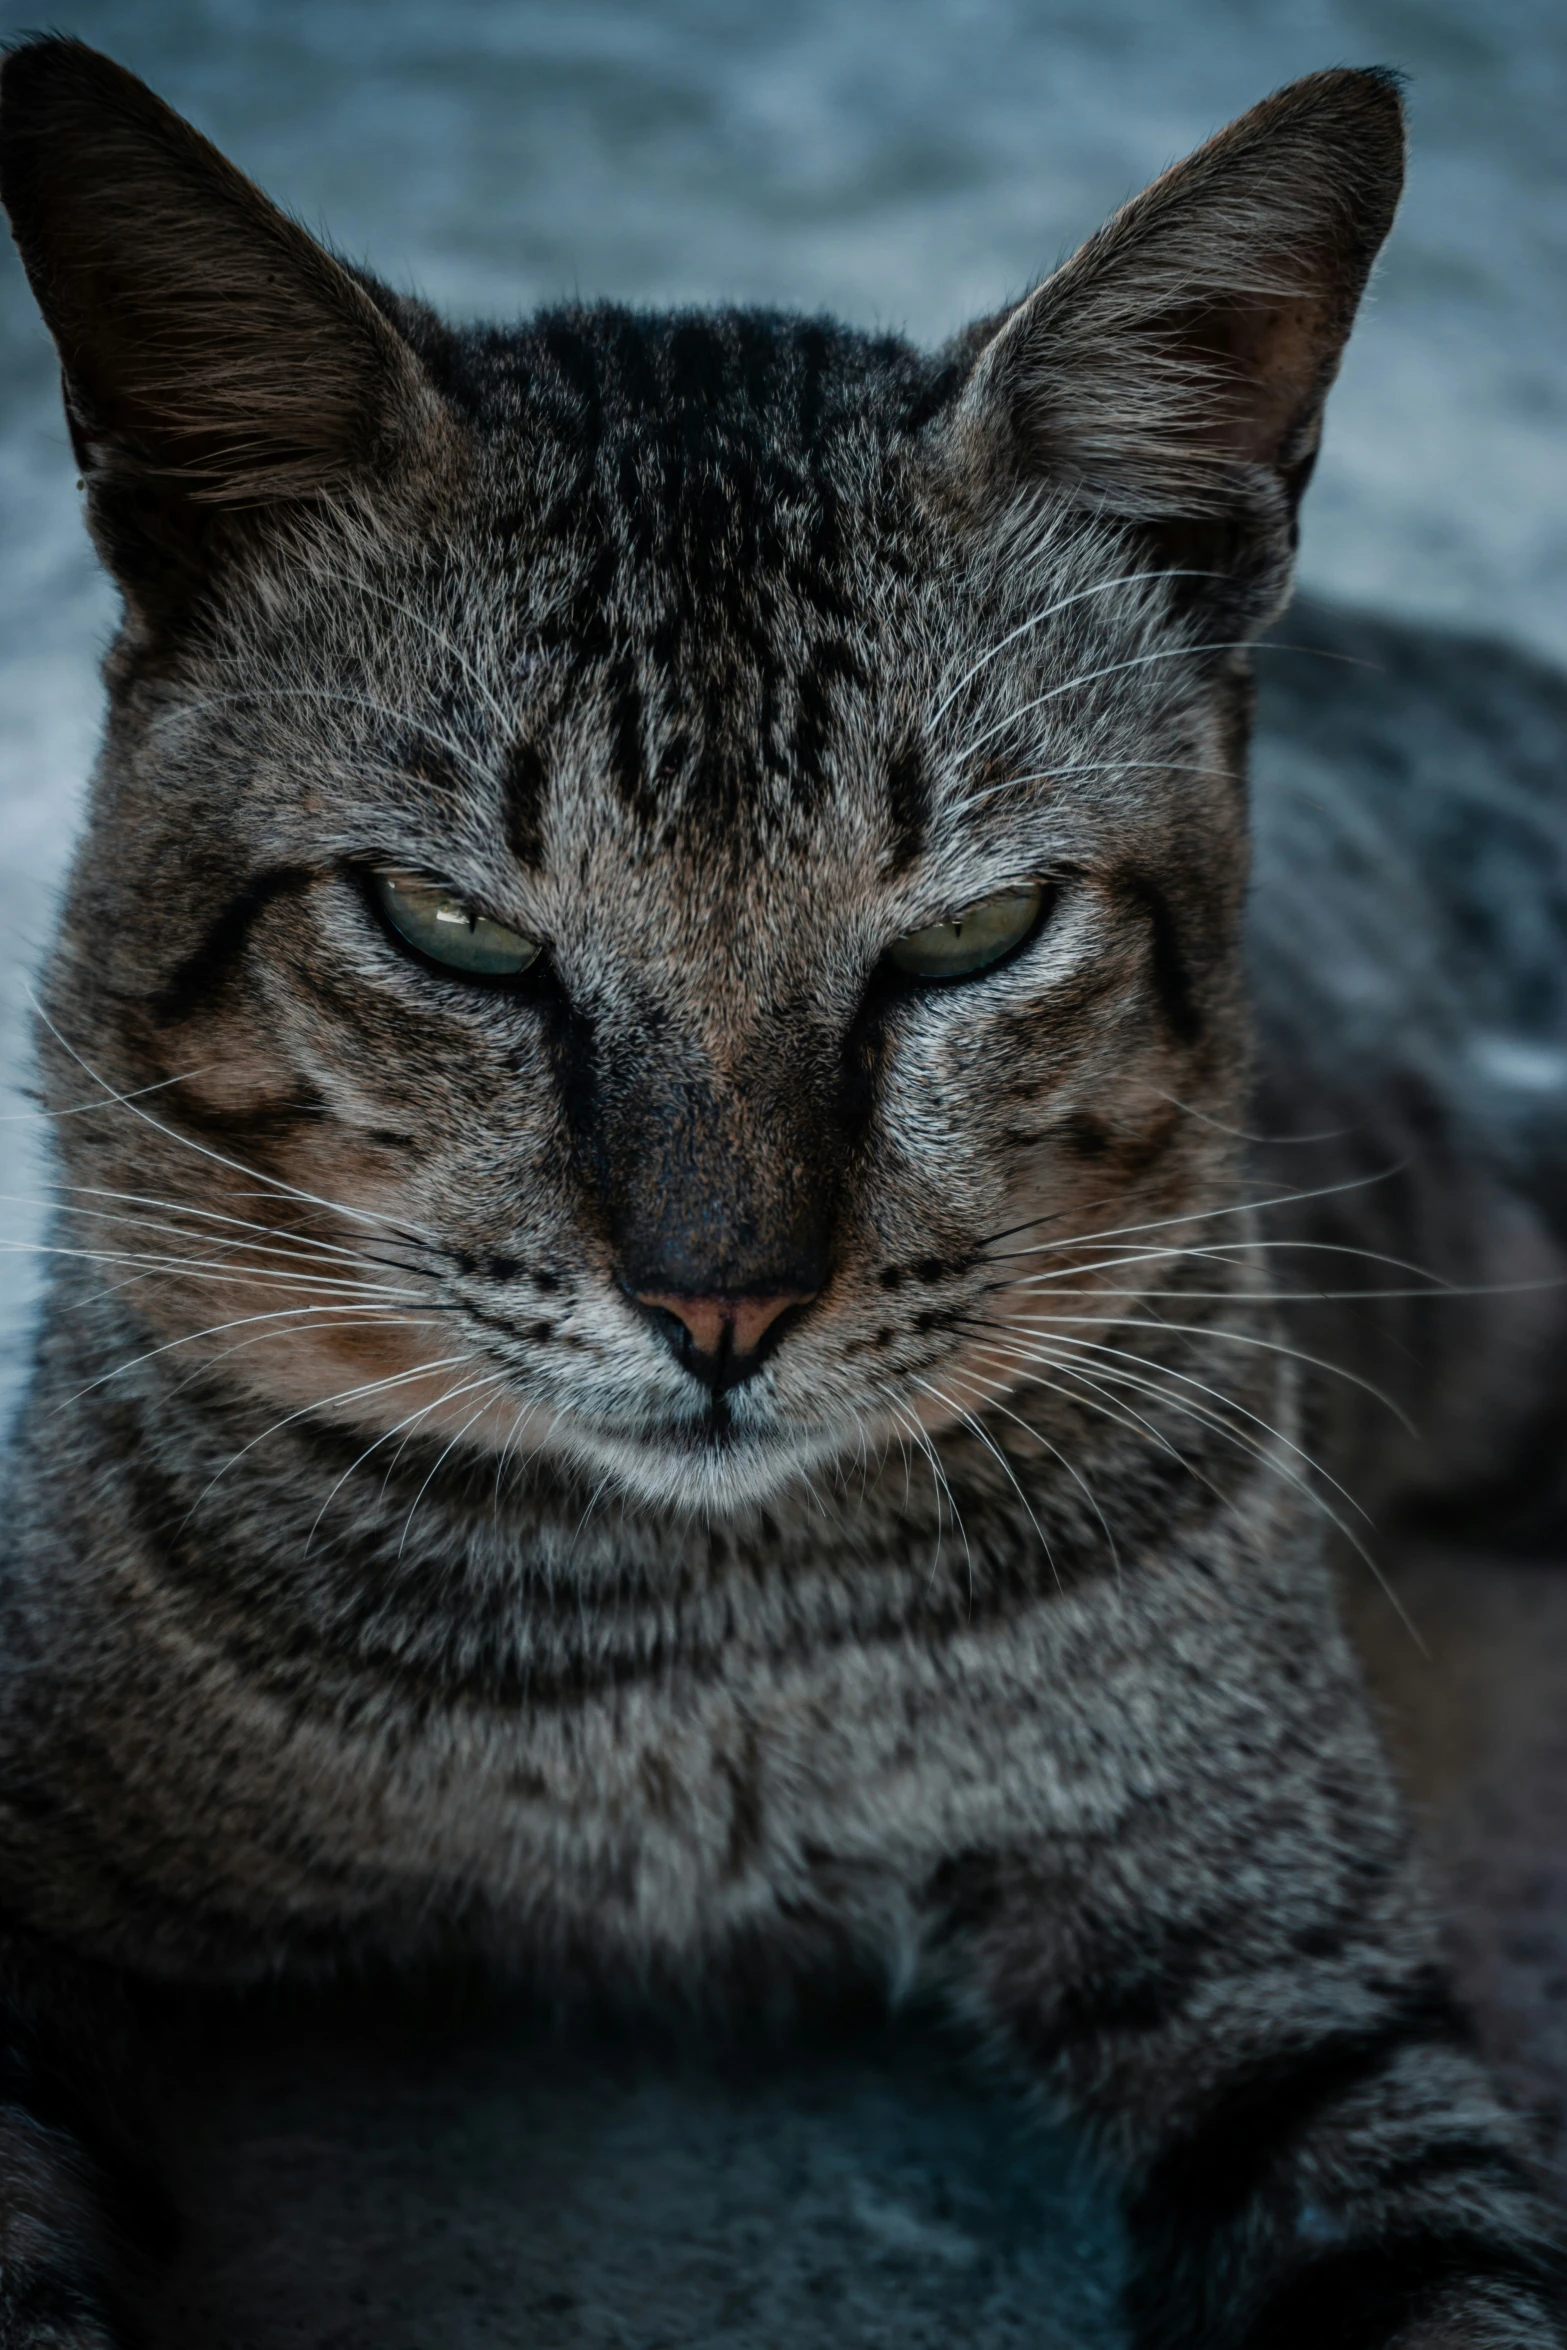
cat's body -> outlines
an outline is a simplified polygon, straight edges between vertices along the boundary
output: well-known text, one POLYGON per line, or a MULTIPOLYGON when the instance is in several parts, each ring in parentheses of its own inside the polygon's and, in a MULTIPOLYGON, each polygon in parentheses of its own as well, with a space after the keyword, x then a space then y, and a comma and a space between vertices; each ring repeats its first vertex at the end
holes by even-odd
POLYGON ((1335 1469, 1381 1520, 1397 1511, 1463 1516, 1487 1539, 1551 1544, 1567 1519, 1567 744, 1567 694, 1556 671, 1493 642, 1296 604, 1260 651, 1248 964, 1258 1025, 1258 1087, 1248 1148, 1258 1194, 1280 1200, 1262 1218, 1276 1254, 1277 1285, 1291 1333, 1326 1363, 1345 1366, 1392 1400, 1408 1424, 1344 1378, 1319 1381, 1320 1436, 1335 1469))
POLYGON ((463 337, 333 264, 116 68, 52 42, 6 64, 0 183, 61 351, 95 531, 127 594, 109 735, 46 993, 42 1059, 65 1170, 56 1285, 17 1454, 1 1610, 0 1857, 18 2038, 0 2214, 0 2341, 30 2350, 111 2339, 112 2283, 70 2144, 40 2126, 91 2002, 125 1980, 208 1981, 444 1953, 718 2002, 845 1969, 949 1999, 1083 2122, 1124 2183, 1138 2262, 1129 2315, 1145 2344, 1558 2344, 1553 2231, 1447 1996, 1409 1835, 1332 1608, 1291 1352, 1278 1333, 1241 1150, 1251 1079, 1241 963, 1248 642, 1280 604, 1323 395, 1397 189, 1397 102, 1377 76, 1327 75, 1279 96, 1154 190, 1027 303, 934 360, 813 321, 582 311, 463 337))

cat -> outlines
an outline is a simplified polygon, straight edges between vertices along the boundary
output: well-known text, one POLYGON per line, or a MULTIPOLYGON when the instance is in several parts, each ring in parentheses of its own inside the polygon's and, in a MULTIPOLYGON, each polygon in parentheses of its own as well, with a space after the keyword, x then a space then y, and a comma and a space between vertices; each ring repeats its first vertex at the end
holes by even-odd
POLYGON ((144 1986, 249 1983, 458 1951, 505 1970, 718 2004, 851 1975, 938 2000, 1037 2084, 1119 2179, 1134 2254, 1126 2324, 1144 2350, 1562 2344, 1560 2232, 1451 1998, 1409 1829, 1336 1616, 1292 1350, 1280 1340, 1241 1154, 1251 1076, 1242 936, 1250 644, 1283 604, 1325 396, 1402 180, 1401 106, 1390 75, 1334 70, 1291 84, 1156 182, 1032 293, 934 356, 814 318, 581 307, 460 333, 325 252, 126 71, 68 39, 17 46, 0 75, 0 193, 59 356, 90 530, 123 595, 106 739, 40 1007, 39 1057, 62 1173, 51 1286, 6 1509, 0 1820, 10 2081, 0 2132, 0 2343, 96 2350, 130 2339, 142 2151, 117 2089, 144 1986))
POLYGON ((1276 1196, 1263 1221, 1292 1335, 1320 1362, 1353 1369, 1315 1381, 1313 1443, 1377 1522, 1470 1527, 1485 1543, 1559 1554, 1567 1509, 1567 1019, 1567 683, 1544 663, 1499 643, 1300 603, 1261 648, 1252 796, 1254 851, 1246 950, 1257 1037, 1250 1173, 1260 1196, 1276 1196))

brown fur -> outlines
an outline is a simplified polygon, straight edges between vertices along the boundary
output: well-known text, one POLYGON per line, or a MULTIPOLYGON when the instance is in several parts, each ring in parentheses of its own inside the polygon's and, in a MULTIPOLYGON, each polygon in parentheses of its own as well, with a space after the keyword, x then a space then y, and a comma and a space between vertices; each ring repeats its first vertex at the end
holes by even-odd
MULTIPOLYGON (((61 1118, 60 1263, 14 1478, 1 1622, 15 1668, 0 1719, 0 1878, 14 1919, 114 1977, 229 1981, 460 1949, 569 1987, 600 1980, 721 2006, 848 1970, 946 1999, 1073 2114, 1122 2183, 1138 2260, 1127 2315, 1146 2347, 1559 2341, 1554 2231, 1448 1999, 1408 1834, 1332 1609, 1292 1358, 1277 1336, 1234 1140, 1251 1082, 1243 980, 1245 646, 1279 606, 1321 402, 1398 187, 1399 108, 1385 77, 1328 73, 1284 91, 1159 184, 1014 312, 933 359, 815 321, 577 311, 466 337, 340 270, 113 66, 47 41, 4 67, 0 184, 63 360, 98 536, 129 598, 92 811, 45 989, 43 1083, 61 1118), (415 872, 545 950, 517 979, 486 984, 429 958, 376 912, 382 871, 415 872), (992 895, 1031 888, 1042 915, 1010 956, 948 985, 912 981, 887 949, 992 895), (689 1346, 701 1305, 799 1301, 739 1352, 689 1346)), ((111 2305, 103 2258, 78 2230, 8 2279, 7 2344, 99 2340, 111 2305), (64 2337, 34 2321, 49 2296, 81 2319, 64 2337)))

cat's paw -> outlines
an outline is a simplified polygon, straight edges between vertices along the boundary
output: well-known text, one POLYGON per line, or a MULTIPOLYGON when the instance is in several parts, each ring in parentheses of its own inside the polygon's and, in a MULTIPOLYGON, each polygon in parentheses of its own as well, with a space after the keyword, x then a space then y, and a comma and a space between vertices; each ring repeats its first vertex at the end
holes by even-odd
POLYGON ((1567 2310, 1553 2309, 1532 2293, 1479 2282, 1453 2288, 1432 2303, 1419 2317, 1396 2326, 1386 2335, 1386 2350, 1567 2350, 1567 2310))
POLYGON ((39 2279, 12 2292, 0 2285, 0 2350, 135 2350, 130 2336, 116 2324, 93 2297, 53 2280, 39 2279))

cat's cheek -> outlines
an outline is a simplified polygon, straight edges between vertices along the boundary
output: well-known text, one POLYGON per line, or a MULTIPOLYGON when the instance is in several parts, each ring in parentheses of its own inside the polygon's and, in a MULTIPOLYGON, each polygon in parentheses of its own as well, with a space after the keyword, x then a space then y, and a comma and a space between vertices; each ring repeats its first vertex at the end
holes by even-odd
MULTIPOLYGON (((315 1416, 371 1437, 404 1434, 415 1440, 460 1441, 480 1451, 499 1451, 516 1435, 520 1399, 507 1375, 467 1354, 433 1319, 423 1327, 391 1321, 368 1325, 307 1325, 250 1351, 252 1359, 231 1376, 253 1396, 283 1411, 315 1416)), ((547 1442, 555 1417, 545 1405, 530 1405, 529 1441, 547 1442)))

